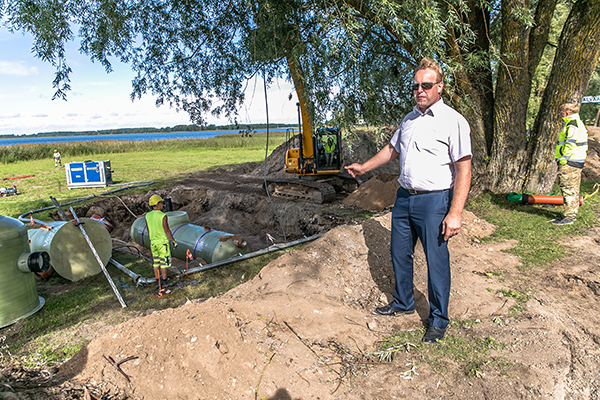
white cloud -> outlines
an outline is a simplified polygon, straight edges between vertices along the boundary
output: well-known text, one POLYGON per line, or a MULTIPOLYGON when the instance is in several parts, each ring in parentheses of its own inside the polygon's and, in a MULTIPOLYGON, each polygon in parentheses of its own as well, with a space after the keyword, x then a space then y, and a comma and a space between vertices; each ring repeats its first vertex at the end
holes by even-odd
POLYGON ((39 72, 37 67, 31 66, 27 66, 24 62, 20 61, 0 61, 0 75, 25 76, 38 75, 39 72))
POLYGON ((21 118, 21 114, 17 113, 10 115, 0 115, 0 120, 5 119, 21 118))

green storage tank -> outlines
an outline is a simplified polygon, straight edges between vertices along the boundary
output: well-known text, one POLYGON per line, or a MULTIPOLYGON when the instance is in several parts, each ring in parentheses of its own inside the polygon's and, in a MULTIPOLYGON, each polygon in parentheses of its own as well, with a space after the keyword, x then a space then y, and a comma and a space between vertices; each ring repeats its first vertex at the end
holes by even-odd
POLYGON ((45 300, 37 295, 37 291, 34 272, 45 272, 49 266, 49 255, 45 252, 30 253, 27 230, 24 224, 16 219, 0 215, 0 274, 2 278, 2 288, 0 292, 0 328, 10 325, 33 314, 43 307, 45 300))
MULTIPOLYGON (((204 227, 195 225, 189 223, 189 217, 185 211, 172 211, 166 213, 170 230, 178 244, 178 248, 171 248, 172 256, 185 261, 187 249, 189 250, 193 259, 200 258, 210 264, 216 262, 224 260, 240 254, 243 255, 252 252, 251 247, 244 238, 236 235, 214 230, 208 227, 204 227)), ((150 249, 150 242, 146 222, 144 217, 139 217, 132 225, 130 234, 133 241, 138 244, 150 249)))
MULTIPOLYGON (((45 222, 45 227, 38 229, 31 229, 28 233, 31 250, 36 251, 45 251, 49 253, 52 266, 57 273, 64 278, 74 282, 101 273, 102 269, 79 228, 71 222, 58 221, 45 222)), ((81 223, 105 267, 112 256, 112 239, 106 227, 100 222, 94 219, 86 218, 80 218, 81 223)))

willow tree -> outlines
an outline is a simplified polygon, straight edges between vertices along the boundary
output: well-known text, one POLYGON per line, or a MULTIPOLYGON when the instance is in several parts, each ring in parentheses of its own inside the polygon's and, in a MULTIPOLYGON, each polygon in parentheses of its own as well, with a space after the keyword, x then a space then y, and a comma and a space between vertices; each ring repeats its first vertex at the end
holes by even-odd
POLYGON ((410 86, 413 66, 424 56, 433 56, 448 69, 445 98, 467 118, 471 125, 477 188, 498 191, 547 190, 554 180, 552 150, 561 123, 558 114, 559 104, 569 101, 580 102, 600 53, 600 0, 575 0, 566 4, 571 8, 557 43, 548 44, 548 31, 559 0, 375 0, 0 0, 0 13, 5 27, 13 31, 28 31, 34 36, 33 54, 56 66, 56 98, 66 98, 71 70, 65 57, 65 42, 78 39, 81 51, 111 70, 111 61, 118 59, 129 64, 136 73, 133 83, 132 99, 151 92, 159 103, 187 110, 194 122, 201 123, 207 112, 234 118, 244 99, 245 84, 259 74, 271 85, 276 78, 289 78, 288 62, 295 62, 302 72, 301 83, 314 107, 310 112, 318 122, 333 117, 338 124, 350 124, 360 117, 374 124, 397 124, 412 105, 410 86), (526 122, 532 80, 545 48, 556 46, 553 64, 533 128, 528 132, 526 122))

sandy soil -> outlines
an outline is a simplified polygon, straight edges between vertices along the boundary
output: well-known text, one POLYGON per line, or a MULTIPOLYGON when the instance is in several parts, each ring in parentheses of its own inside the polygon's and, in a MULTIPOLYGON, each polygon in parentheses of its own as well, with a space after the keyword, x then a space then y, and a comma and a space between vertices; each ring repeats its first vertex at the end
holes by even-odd
MULTIPOLYGON (((482 243, 481 239, 492 234, 494 227, 469 212, 464 212, 462 232, 449 241, 453 278, 450 305, 451 326, 447 338, 492 338, 506 347, 491 346, 489 358, 472 376, 453 368, 433 369, 409 352, 400 352, 392 363, 377 363, 374 353, 380 340, 396 332, 423 329, 428 317, 426 262, 421 250, 416 251, 414 286, 418 312, 410 316, 382 317, 373 314, 374 308, 390 301, 393 283, 389 251, 390 207, 397 187, 391 170, 369 180, 356 192, 329 205, 275 201, 289 240, 324 231, 324 236, 271 262, 254 279, 217 298, 190 302, 179 308, 155 312, 119 325, 97 338, 57 370, 46 372, 54 383, 55 390, 18 392, 0 391, 0 399, 48 398, 213 399, 534 399, 599 399, 600 323, 600 281, 598 267, 600 228, 591 229, 588 235, 564 240, 573 254, 548 268, 519 271, 520 259, 505 252, 514 243, 482 243), (510 311, 517 299, 501 294, 512 289, 528 295, 523 312, 513 315, 510 311), (375 217, 369 220, 341 218, 342 211, 355 208, 376 211, 375 217), (107 361, 108 356, 119 362, 124 375, 107 361), (325 206, 333 209, 326 222, 322 212, 325 206)), ((255 248, 266 247, 265 232, 282 239, 272 209, 260 191, 260 174, 254 165, 190 176, 163 193, 172 197, 176 208, 188 211, 193 223, 232 232, 247 232, 255 248)), ((85 213, 104 212, 113 223, 119 218, 113 237, 127 241, 132 214, 117 206, 115 198, 106 200, 85 213)), ((600 144, 592 143, 583 177, 600 181, 600 144)), ((130 207, 142 203, 150 194, 130 197, 130 207)), ((359 161, 363 155, 352 154, 359 161)))

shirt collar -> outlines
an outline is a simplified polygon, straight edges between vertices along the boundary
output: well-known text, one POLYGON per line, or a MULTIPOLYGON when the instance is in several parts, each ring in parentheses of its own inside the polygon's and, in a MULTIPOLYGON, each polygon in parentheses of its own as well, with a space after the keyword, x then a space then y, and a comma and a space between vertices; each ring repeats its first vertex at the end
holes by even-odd
POLYGON ((413 111, 420 115, 430 114, 428 115, 434 116, 437 109, 441 107, 444 103, 443 98, 440 97, 439 101, 438 101, 432 105, 424 112, 422 112, 418 106, 419 105, 415 105, 413 111))

